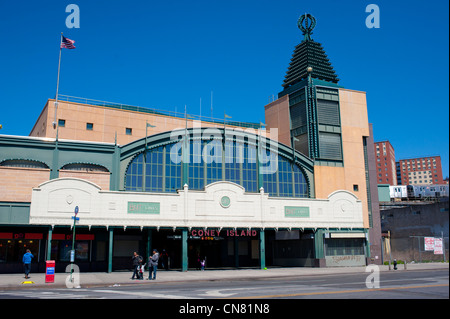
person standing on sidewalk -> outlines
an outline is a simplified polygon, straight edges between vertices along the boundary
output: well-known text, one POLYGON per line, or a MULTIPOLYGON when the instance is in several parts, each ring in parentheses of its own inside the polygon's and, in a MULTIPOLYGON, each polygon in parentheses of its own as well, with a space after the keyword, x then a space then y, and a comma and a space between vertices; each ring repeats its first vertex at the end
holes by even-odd
POLYGON ((25 254, 23 255, 23 259, 22 259, 24 266, 25 279, 27 279, 30 277, 28 276, 31 270, 31 262, 34 257, 29 249, 27 249, 25 254))
POLYGON ((153 251, 153 255, 149 257, 149 263, 148 261, 149 271, 149 275, 148 280, 156 280, 156 275, 158 264, 159 258, 159 254, 155 248, 153 251), (153 272, 153 277, 152 275, 153 272))
POLYGON ((143 260, 143 258, 135 252, 134 253, 132 259, 134 270, 133 275, 131 279, 135 279, 135 275, 136 277, 136 279, 143 279, 140 274, 140 268, 142 264, 143 260))

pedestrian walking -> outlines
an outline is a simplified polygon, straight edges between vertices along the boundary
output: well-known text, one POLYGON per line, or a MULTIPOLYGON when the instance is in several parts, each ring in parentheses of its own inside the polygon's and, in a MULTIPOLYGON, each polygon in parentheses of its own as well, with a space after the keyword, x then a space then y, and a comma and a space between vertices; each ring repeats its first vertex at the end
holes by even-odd
POLYGON ((158 264, 159 258, 159 254, 157 250, 155 248, 153 251, 153 255, 149 257, 149 263, 148 261, 149 271, 149 275, 148 280, 156 280, 156 275, 158 264))
POLYGON ((142 281, 144 277, 145 265, 147 264, 143 263, 145 264, 141 264, 139 267, 140 280, 141 279, 142 281))
POLYGON ((197 252, 197 265, 196 269, 199 270, 201 269, 201 257, 199 252, 197 252))
POLYGON ((143 258, 136 252, 133 253, 132 261, 134 269, 132 278, 130 279, 143 279, 143 276, 141 276, 140 271, 143 260, 143 258))
POLYGON ((168 262, 169 257, 168 254, 164 248, 163 250, 159 257, 160 257, 161 265, 163 269, 168 270, 169 267, 168 262))
POLYGON ((23 256, 23 259, 22 259, 24 267, 25 278, 27 279, 29 278, 29 274, 31 270, 31 262, 34 257, 30 250, 28 248, 23 256))
POLYGON ((201 271, 204 271, 205 270, 205 266, 206 260, 204 259, 202 259, 200 263, 201 265, 201 271))

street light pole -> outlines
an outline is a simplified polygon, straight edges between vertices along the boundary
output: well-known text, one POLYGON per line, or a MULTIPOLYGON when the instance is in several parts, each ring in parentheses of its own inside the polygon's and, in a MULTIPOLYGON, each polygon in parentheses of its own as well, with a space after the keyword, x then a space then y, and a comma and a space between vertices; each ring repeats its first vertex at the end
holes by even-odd
POLYGON ((228 118, 232 118, 232 117, 228 115, 224 112, 224 132, 226 128, 226 119, 228 118))
POLYGON ((76 221, 80 219, 77 216, 77 215, 79 211, 79 207, 77 205, 75 208, 73 219, 74 220, 73 227, 72 246, 70 261, 71 261, 70 280, 70 282, 73 282, 73 275, 72 277, 73 271, 73 265, 75 258, 75 235, 76 221))

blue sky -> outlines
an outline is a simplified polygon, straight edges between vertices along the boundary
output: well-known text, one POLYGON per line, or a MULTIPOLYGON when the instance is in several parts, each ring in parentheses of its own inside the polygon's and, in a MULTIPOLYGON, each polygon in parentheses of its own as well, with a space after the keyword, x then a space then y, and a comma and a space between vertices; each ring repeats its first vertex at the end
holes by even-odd
POLYGON ((203 115, 210 115, 211 95, 213 90, 213 116, 221 118, 224 112, 232 116, 233 120, 255 122, 264 121, 264 108, 270 97, 279 93, 294 48, 303 38, 296 25, 298 17, 305 12, 313 14, 318 21, 312 38, 322 44, 344 87, 367 92, 369 122, 374 124, 374 141, 388 140, 393 144, 397 159, 437 155, 442 157, 444 177, 449 175, 449 3, 444 0, 414 1, 348 0, 334 1, 246 0, 208 1, 132 1, 96 0, 10 1, 0 0, 0 90, 2 134, 28 135, 47 100, 55 97, 60 33, 76 41, 76 49, 62 51, 60 94, 181 112, 187 104, 188 113, 199 114, 201 97, 203 115), (80 29, 66 28, 66 6, 73 3, 80 7, 80 29), (366 6, 373 3, 380 7, 380 29, 366 28, 366 6))

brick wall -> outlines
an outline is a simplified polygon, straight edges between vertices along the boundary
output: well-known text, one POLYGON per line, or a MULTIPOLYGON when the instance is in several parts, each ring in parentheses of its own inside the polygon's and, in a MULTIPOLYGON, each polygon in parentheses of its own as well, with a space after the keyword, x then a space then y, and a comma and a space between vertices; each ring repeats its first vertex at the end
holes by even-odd
MULTIPOLYGON (((443 235, 445 239, 446 257, 448 261, 449 215, 449 200, 436 203, 420 204, 403 204, 397 208, 386 209, 381 211, 381 224, 383 233, 390 231, 391 239, 392 258, 399 260, 418 261, 443 261, 443 255, 436 255, 432 252, 424 251, 424 241, 423 237, 440 237, 443 235)), ((390 258, 385 252, 384 259, 386 261, 390 258)))
POLYGON ((0 201, 15 202, 30 202, 31 198, 32 188, 39 186, 42 183, 49 180, 50 173, 49 169, 26 168, 12 167, 0 167, 0 174, 2 182, 0 184, 0 201))
POLYGON ((59 176, 60 178, 65 177, 70 177, 84 179, 89 181, 99 186, 103 190, 109 190, 110 188, 110 173, 108 172, 88 172, 84 171, 66 170, 60 170, 59 172, 59 176))

